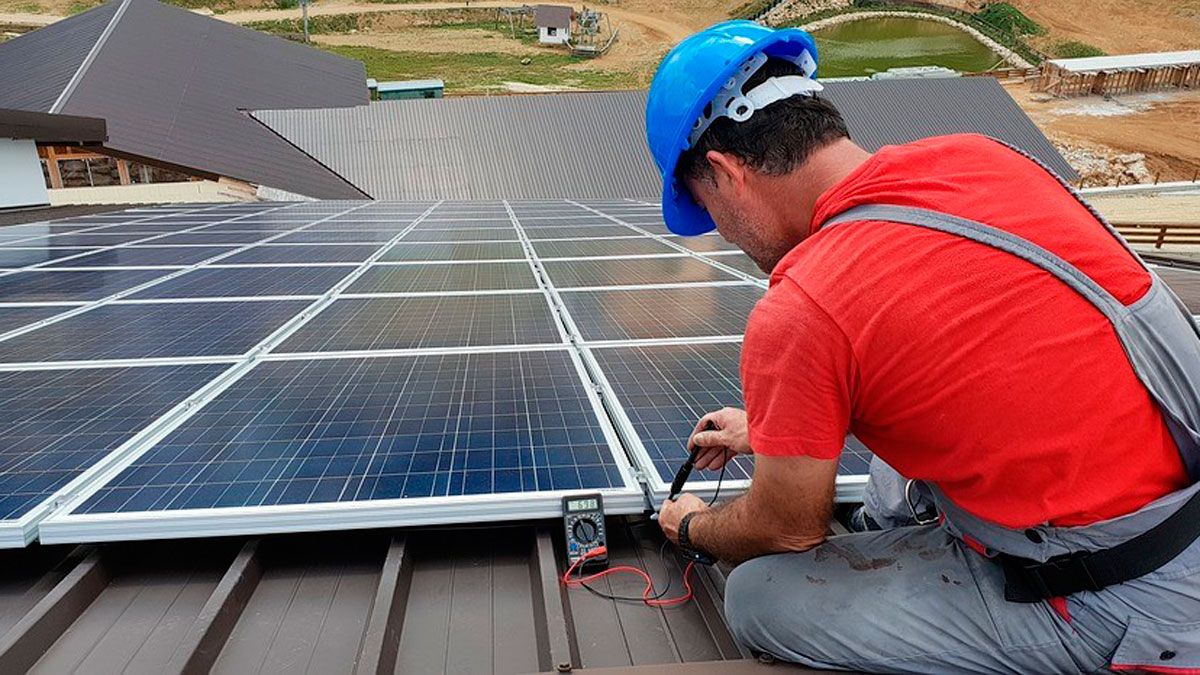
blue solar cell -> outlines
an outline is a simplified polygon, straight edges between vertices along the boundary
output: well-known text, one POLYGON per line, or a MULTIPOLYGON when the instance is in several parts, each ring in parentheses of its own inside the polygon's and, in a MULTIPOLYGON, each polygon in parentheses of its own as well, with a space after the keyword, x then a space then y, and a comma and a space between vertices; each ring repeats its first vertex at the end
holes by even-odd
POLYGON ((315 266, 311 267, 240 267, 236 268, 206 267, 190 271, 174 279, 154 286, 131 297, 136 299, 149 298, 190 298, 283 295, 321 295, 353 271, 354 267, 340 266, 315 266))
POLYGON ((262 264, 301 262, 310 263, 335 262, 363 262, 379 249, 382 245, 325 245, 311 244, 304 245, 258 246, 223 260, 222 263, 237 264, 246 264, 251 263, 262 264))
POLYGON ((120 304, 105 305, 4 341, 0 342, 0 362, 9 363, 19 362, 231 355, 243 354, 310 304, 307 300, 294 301, 261 301, 180 303, 120 304))
POLYGON ((708 259, 732 267, 756 278, 762 279, 766 279, 770 276, 763 272, 753 260, 747 255, 740 253, 726 255, 707 255, 708 259))
POLYGON ((212 232, 201 230, 202 231, 187 232, 169 235, 155 239, 151 243, 158 245, 182 245, 187 244, 218 245, 243 245, 256 242, 280 234, 276 232, 232 232, 216 231, 212 232))
POLYGON ((104 513, 341 502, 427 497, 624 487, 623 479, 580 378, 567 352, 553 351, 307 361, 263 362, 84 502, 74 513, 104 513))
POLYGON ((336 231, 321 230, 317 231, 305 231, 289 234, 275 241, 282 243, 361 243, 368 242, 382 244, 388 242, 397 235, 402 225, 395 228, 383 229, 353 230, 349 229, 336 231))
POLYGON ((148 234, 142 233, 115 233, 107 234, 102 230, 67 234, 47 238, 46 242, 50 245, 58 247, 86 247, 97 246, 101 247, 117 245, 149 237, 156 236, 152 233, 148 234))
POLYGON ((345 291, 349 294, 498 290, 537 289, 537 280, 529 264, 522 262, 487 262, 435 265, 373 265, 345 291))
POLYGON ((612 258, 592 260, 543 260, 543 266, 556 288, 616 285, 658 284, 711 281, 735 281, 739 279, 722 270, 688 255, 682 255, 673 257, 653 258, 612 258))
POLYGON ((401 241, 406 243, 423 242, 458 242, 481 241, 518 241, 519 237, 515 229, 510 228, 479 228, 414 230, 405 235, 401 241))
POLYGON ((561 293, 562 300, 584 339, 589 341, 604 340, 647 339, 731 335, 743 335, 749 314, 763 293, 762 288, 747 284, 722 286, 690 286, 679 288, 654 288, 627 290, 565 291, 561 293))
MULTIPOLYGON (((740 343, 601 348, 592 351, 652 461, 656 472, 668 484, 687 457, 686 443, 698 419, 705 414, 726 406, 743 407, 739 373, 740 343)), ((857 440, 849 439, 840 458, 839 475, 863 475, 867 473, 871 453, 857 440)), ((753 460, 748 457, 738 457, 727 469, 727 479, 748 479, 753 474, 753 460)), ((716 480, 719 472, 707 471, 694 474, 700 480, 716 480)))
POLYGON ((86 253, 97 250, 92 248, 48 248, 26 247, 22 244, 10 247, 0 247, 0 266, 12 268, 19 268, 86 253))
POLYGON ((100 299, 169 274, 170 270, 97 270, 83 271, 27 271, 0 277, 0 302, 65 301, 83 301, 100 299))
POLYGON ((223 365, 174 366, 17 372, 0 372, 0 459, 0 521, 18 518, 43 501, 228 367, 223 365))

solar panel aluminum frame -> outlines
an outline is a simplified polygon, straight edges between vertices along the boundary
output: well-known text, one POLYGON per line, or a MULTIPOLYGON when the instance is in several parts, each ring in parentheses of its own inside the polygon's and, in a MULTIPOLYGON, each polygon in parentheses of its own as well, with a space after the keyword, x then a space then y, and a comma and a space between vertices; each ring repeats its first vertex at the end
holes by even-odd
MULTIPOLYGON (((592 351, 618 345, 601 346, 586 346, 582 348, 584 362, 599 389, 617 432, 638 469, 638 478, 647 486, 650 497, 656 508, 665 501, 670 492, 671 485, 661 478, 636 429, 621 403, 620 399, 592 351)), ((720 482, 714 480, 690 481, 685 484, 686 491, 709 501, 716 493, 719 485, 721 495, 736 495, 745 493, 749 489, 750 479, 727 479, 720 482)), ((835 501, 839 503, 861 502, 868 475, 837 476, 835 486, 835 501)), ((655 341, 654 344, 673 345, 700 344, 722 342, 741 342, 740 338, 735 340, 718 338, 714 339, 679 339, 655 341)), ((637 341, 631 344, 645 346, 647 341, 637 341)))
MULTIPOLYGON (((563 351, 569 355, 625 485, 620 489, 592 489, 391 499, 356 502, 343 502, 95 514, 71 513, 184 421, 184 416, 173 417, 172 423, 156 424, 152 433, 141 434, 135 447, 130 447, 118 461, 108 462, 87 486, 71 496, 37 526, 39 540, 44 544, 53 544, 283 533, 331 530, 403 527, 553 518, 561 516, 562 497, 599 492, 603 497, 606 512, 615 515, 644 513, 647 501, 636 471, 624 452, 620 435, 607 416, 604 403, 589 379, 587 370, 578 352, 566 346, 532 349, 527 351, 563 351)), ((457 350, 422 350, 423 355, 450 353, 457 350)))

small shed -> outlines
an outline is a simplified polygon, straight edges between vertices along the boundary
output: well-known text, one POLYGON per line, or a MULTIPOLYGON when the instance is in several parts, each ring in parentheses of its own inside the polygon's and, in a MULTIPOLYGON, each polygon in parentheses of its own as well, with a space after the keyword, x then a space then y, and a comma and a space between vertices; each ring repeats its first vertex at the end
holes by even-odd
POLYGON ((574 12, 570 6, 552 5, 537 5, 535 11, 535 23, 538 29, 539 43, 550 44, 564 44, 570 42, 571 32, 571 26, 574 12))
POLYGON ((379 82, 372 90, 373 98, 380 100, 392 100, 442 98, 444 91, 444 81, 439 79, 379 82))

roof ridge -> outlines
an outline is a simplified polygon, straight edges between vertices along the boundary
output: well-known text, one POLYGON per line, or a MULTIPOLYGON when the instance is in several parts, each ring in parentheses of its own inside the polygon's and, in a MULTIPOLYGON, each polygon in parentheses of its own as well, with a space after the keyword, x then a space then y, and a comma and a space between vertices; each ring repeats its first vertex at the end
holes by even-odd
POLYGON ((116 11, 101 34, 65 87, 51 106, 48 112, 53 113, 59 113, 82 79, 129 6, 133 0, 120 0, 121 4, 116 11))

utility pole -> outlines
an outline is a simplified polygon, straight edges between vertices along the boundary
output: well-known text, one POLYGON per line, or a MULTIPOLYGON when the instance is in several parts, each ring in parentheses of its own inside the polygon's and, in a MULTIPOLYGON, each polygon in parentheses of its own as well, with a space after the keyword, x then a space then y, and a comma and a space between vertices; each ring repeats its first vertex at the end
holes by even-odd
POLYGON ((302 8, 304 40, 307 45, 310 41, 308 11, 308 0, 299 0, 302 8))

